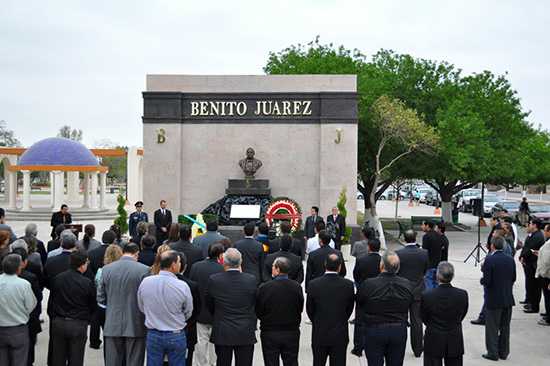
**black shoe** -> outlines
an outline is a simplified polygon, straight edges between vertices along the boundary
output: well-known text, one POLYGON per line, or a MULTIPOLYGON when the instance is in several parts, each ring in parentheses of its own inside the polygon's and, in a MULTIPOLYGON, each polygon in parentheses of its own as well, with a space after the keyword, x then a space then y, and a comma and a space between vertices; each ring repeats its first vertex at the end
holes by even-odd
POLYGON ((495 356, 491 356, 488 354, 482 354, 482 356, 483 358, 495 361, 498 361, 499 358, 495 356))
POLYGON ((527 304, 522 307, 525 309, 530 309, 531 307, 531 305, 529 304, 527 304))
POLYGON ((478 325, 485 325, 485 320, 481 320, 478 318, 479 319, 471 320, 471 324, 478 325))
POLYGON ((349 320, 349 324, 354 325, 355 323, 355 319, 351 319, 353 320, 349 320))
POLYGON ((529 304, 529 301, 528 300, 524 300, 519 302, 521 304, 529 304))
POLYGON ((547 317, 547 313, 546 312, 544 313, 540 313, 541 317, 547 317))
POLYGON ((98 350, 100 349, 100 345, 92 344, 88 345, 90 346, 90 348, 98 350))
POLYGON ((527 309, 524 309, 523 312, 526 313, 537 313, 540 311, 538 310, 539 309, 535 310, 531 308, 527 309))
POLYGON ((358 348, 353 348, 351 351, 352 354, 358 357, 362 357, 363 353, 362 349, 358 348))
POLYGON ((506 360, 507 356, 499 356, 500 359, 505 360, 506 360))

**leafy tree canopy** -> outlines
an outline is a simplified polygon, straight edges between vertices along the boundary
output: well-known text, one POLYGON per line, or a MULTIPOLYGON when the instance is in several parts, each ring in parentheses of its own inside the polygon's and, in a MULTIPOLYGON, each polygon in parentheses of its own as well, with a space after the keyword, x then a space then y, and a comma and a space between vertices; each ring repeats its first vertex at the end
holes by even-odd
POLYGON ((73 140, 79 142, 81 142, 83 138, 83 133, 81 129, 73 129, 69 126, 67 125, 63 125, 59 130, 57 137, 61 137, 73 140))
POLYGON ((20 141, 16 138, 14 133, 12 130, 8 130, 6 123, 4 120, 0 120, 0 146, 5 147, 22 147, 22 145, 20 141))

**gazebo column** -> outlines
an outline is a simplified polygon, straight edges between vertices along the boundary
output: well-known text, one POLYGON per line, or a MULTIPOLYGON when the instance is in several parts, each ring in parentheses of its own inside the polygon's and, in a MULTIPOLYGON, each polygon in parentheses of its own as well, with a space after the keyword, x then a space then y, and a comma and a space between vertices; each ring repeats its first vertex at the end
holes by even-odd
POLYGON ((64 191, 63 172, 61 171, 52 171, 54 177, 53 181, 54 179, 53 199, 54 201, 52 210, 55 211, 59 210, 63 201, 64 191))
POLYGON ((79 197, 78 186, 79 181, 78 177, 79 173, 78 171, 68 171, 67 174, 67 202, 74 203, 78 202, 79 201, 79 197))
POLYGON ((29 211, 31 210, 30 201, 30 171, 28 170, 22 170, 23 176, 23 205, 21 211, 29 211))
POLYGON ((100 209, 107 209, 106 202, 106 176, 107 172, 105 171, 101 171, 100 174, 100 209))
POLYGON ((97 196, 98 181, 97 172, 92 172, 91 175, 91 182, 90 186, 91 190, 90 195, 91 195, 90 200, 91 201, 90 206, 90 210, 98 210, 98 194, 97 196))
POLYGON ((50 207, 54 209, 55 203, 54 199, 55 195, 55 177, 52 171, 50 171, 50 207))
POLYGON ((83 188, 83 203, 82 207, 85 208, 89 208, 90 206, 90 174, 88 173, 84 173, 83 188))
POLYGON ((16 201, 17 197, 17 189, 18 191, 17 182, 17 171, 8 171, 7 179, 9 180, 9 209, 11 209, 15 210, 17 207, 16 201))

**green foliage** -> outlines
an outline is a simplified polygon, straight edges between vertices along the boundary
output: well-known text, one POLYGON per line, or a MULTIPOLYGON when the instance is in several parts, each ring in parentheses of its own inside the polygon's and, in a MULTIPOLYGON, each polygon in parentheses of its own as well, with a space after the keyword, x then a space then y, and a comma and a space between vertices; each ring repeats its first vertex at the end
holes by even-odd
POLYGON ((271 52, 264 71, 269 74, 356 74, 359 95, 358 160, 358 188, 365 198, 365 207, 374 204, 367 199, 373 191, 383 192, 397 178, 407 179, 414 178, 427 179, 441 194, 443 201, 448 202, 454 193, 479 181, 495 184, 544 184, 550 182, 550 163, 546 158, 550 150, 550 138, 547 132, 535 129, 526 120, 528 113, 523 111, 518 95, 504 75, 496 76, 489 71, 463 76, 461 70, 448 63, 416 58, 382 49, 373 56, 369 63, 357 48, 351 51, 342 46, 321 45, 318 37, 306 47, 301 45, 289 47, 277 53, 271 52), (389 131, 399 132, 388 139, 389 131), (430 136, 428 140, 422 138, 422 133, 430 136), (416 148, 424 140, 424 148, 416 148), (411 131, 416 138, 409 139, 411 131))
MULTIPOLYGON (((108 170, 107 177, 120 183, 125 181, 127 176, 127 156, 102 156, 99 158, 101 166, 107 166, 108 170)), ((94 148, 99 149, 116 149, 125 150, 127 147, 121 146, 106 138, 94 140, 92 144, 94 148)))
POLYGON ((77 142, 81 142, 83 138, 83 131, 80 129, 73 129, 68 125, 63 125, 59 130, 57 137, 61 137, 73 140, 77 142))
POLYGON ((339 200, 336 205, 338 209, 340 214, 345 217, 347 217, 347 211, 345 207, 345 205, 347 202, 347 186, 343 186, 341 191, 339 194, 339 200))
MULTIPOLYGON (((194 223, 194 222, 185 217, 185 216, 181 214, 179 215, 178 216, 178 224, 183 225, 187 225, 191 227, 194 223)), ((212 214, 202 214, 204 222, 211 218, 215 218, 218 219, 218 215, 212 214)), ((197 215, 198 214, 188 214, 187 216, 191 217, 196 220, 197 215)))
MULTIPOLYGON (((347 187, 343 186, 341 191, 339 195, 339 200, 336 205, 338 209, 340 214, 345 217, 347 217, 347 211, 345 207, 345 205, 347 202, 347 187)), ((344 237, 343 244, 346 244, 350 242, 350 238, 352 233, 352 231, 348 221, 348 226, 346 226, 345 234, 344 237)))
POLYGON ((120 193, 117 197, 117 201, 119 204, 117 207, 117 211, 119 215, 114 221, 114 223, 120 226, 122 234, 123 233, 124 234, 128 231, 129 227, 128 220, 128 216, 127 212, 125 208, 126 201, 125 197, 121 194, 120 193))
POLYGON ((0 146, 5 147, 22 147, 22 145, 20 141, 16 138, 14 132, 10 130, 7 129, 7 126, 5 121, 4 120, 0 120, 0 146))

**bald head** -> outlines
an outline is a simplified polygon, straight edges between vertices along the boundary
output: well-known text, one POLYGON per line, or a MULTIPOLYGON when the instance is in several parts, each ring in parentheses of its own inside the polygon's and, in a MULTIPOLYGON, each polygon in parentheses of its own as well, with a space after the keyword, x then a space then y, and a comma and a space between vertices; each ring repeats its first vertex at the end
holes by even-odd
POLYGON ((391 251, 387 251, 383 253, 381 262, 382 264, 381 268, 381 272, 385 272, 389 274, 396 274, 399 270, 400 263, 398 255, 395 252, 391 251))

